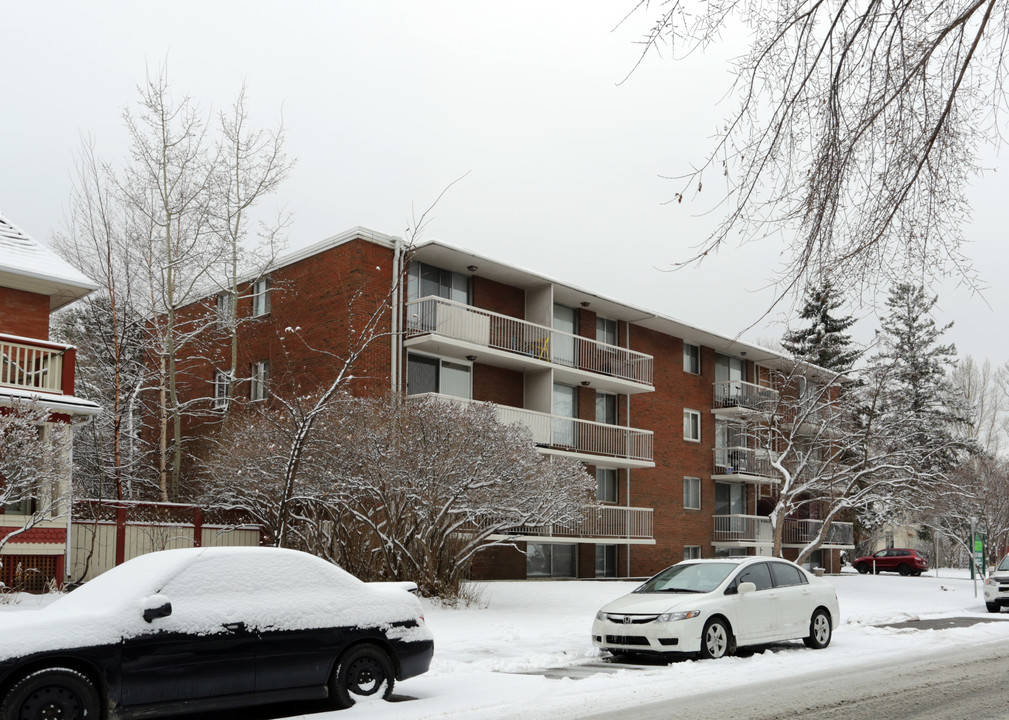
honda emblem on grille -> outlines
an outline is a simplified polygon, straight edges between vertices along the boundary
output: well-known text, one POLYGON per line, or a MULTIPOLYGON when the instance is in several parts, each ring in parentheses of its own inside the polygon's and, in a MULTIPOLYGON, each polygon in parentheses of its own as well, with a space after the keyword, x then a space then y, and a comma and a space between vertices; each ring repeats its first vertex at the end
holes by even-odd
POLYGON ((625 615, 623 618, 623 624, 631 624, 632 620, 630 616, 625 615))

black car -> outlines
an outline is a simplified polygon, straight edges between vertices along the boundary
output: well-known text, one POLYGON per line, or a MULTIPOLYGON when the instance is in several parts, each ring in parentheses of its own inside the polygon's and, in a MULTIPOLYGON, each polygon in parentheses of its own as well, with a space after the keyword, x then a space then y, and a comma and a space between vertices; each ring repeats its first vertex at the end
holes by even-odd
POLYGON ((433 655, 433 640, 422 615, 419 600, 399 586, 363 583, 331 563, 301 552, 269 548, 199 548, 151 553, 122 564, 41 610, 0 613, 0 720, 65 720, 165 716, 282 701, 328 699, 338 708, 353 705, 355 697, 391 693, 394 682, 427 672, 433 655))

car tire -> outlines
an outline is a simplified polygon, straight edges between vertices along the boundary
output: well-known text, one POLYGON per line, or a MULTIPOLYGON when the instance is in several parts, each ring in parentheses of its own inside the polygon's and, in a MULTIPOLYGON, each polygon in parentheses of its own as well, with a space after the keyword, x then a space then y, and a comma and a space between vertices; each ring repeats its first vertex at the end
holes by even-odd
POLYGON ((700 657, 704 659, 717 659, 734 653, 736 649, 735 642, 727 622, 720 618, 713 618, 705 624, 701 637, 700 657))
POLYGON ((0 720, 18 720, 25 718, 58 717, 62 720, 98 720, 103 716, 100 698, 95 686, 84 674, 69 668, 48 668, 35 671, 16 682, 7 693, 0 706, 0 720))
POLYGON ((986 608, 989 613, 999 613, 1001 610, 1001 605, 998 603, 986 602, 986 608))
POLYGON ((354 705, 358 698, 370 697, 380 693, 382 698, 387 700, 391 696, 395 680, 393 664, 388 654, 376 645, 370 643, 355 646, 349 650, 338 660, 330 682, 330 695, 334 705, 339 708, 348 708, 354 705))
POLYGON ((859 574, 867 574, 870 568, 864 563, 860 563, 855 566, 855 568, 859 574))
POLYGON ((804 638, 804 642, 807 647, 815 649, 821 649, 825 648, 829 645, 832 635, 832 628, 829 614, 821 608, 816 610, 811 617, 809 635, 804 638))
POLYGON ((916 577, 917 577, 921 576, 922 572, 922 571, 918 570, 920 571, 915 571, 911 574, 916 577))
POLYGON ((901 576, 909 576, 911 573, 911 568, 906 564, 903 563, 898 566, 898 571, 901 576))

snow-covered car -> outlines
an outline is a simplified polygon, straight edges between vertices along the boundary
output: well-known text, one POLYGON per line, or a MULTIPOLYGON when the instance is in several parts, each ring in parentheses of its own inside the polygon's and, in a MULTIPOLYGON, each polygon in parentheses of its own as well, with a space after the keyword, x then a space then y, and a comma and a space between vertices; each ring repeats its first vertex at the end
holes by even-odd
POLYGON ((271 702, 328 698, 337 707, 351 706, 359 696, 389 696, 395 681, 427 672, 433 653, 433 638, 423 619, 420 601, 401 587, 366 584, 332 564, 302 552, 271 548, 197 548, 150 553, 126 562, 40 610, 0 613, 0 720, 84 719, 170 716, 271 702))
POLYGON ((984 594, 987 611, 995 613, 1000 612, 1002 607, 1009 607, 1009 554, 999 562, 984 583, 984 594))
POLYGON ((739 647, 802 638, 807 646, 818 649, 827 647, 840 617, 836 590, 827 580, 813 576, 792 562, 764 557, 750 556, 685 561, 661 571, 631 593, 608 603, 597 614, 592 627, 592 637, 595 648, 615 654, 695 654, 705 658, 717 658, 731 654, 739 647))

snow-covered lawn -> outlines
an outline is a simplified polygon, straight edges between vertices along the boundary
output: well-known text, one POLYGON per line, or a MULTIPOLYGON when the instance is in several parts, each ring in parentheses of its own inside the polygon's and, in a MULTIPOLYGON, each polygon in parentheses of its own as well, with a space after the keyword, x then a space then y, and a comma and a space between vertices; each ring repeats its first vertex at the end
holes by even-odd
MULTIPOLYGON (((584 679, 551 679, 528 672, 598 660, 588 637, 592 618, 600 605, 636 587, 637 583, 580 581, 534 582, 495 582, 482 585, 483 603, 460 611, 425 605, 426 619, 436 638, 436 655, 430 673, 398 684, 396 693, 418 699, 399 703, 369 702, 346 711, 299 716, 319 720, 421 720, 426 718, 566 720, 649 702, 744 685, 809 672, 835 670, 942 652, 943 648, 1009 640, 1009 612, 997 622, 984 622, 970 627, 937 631, 873 627, 883 623, 957 616, 990 618, 966 571, 944 570, 921 577, 839 575, 828 578, 837 588, 843 617, 829 648, 814 652, 798 642, 750 656, 700 662, 685 661, 596 674, 584 679)), ((14 609, 0 604, 0 611, 14 609)))

